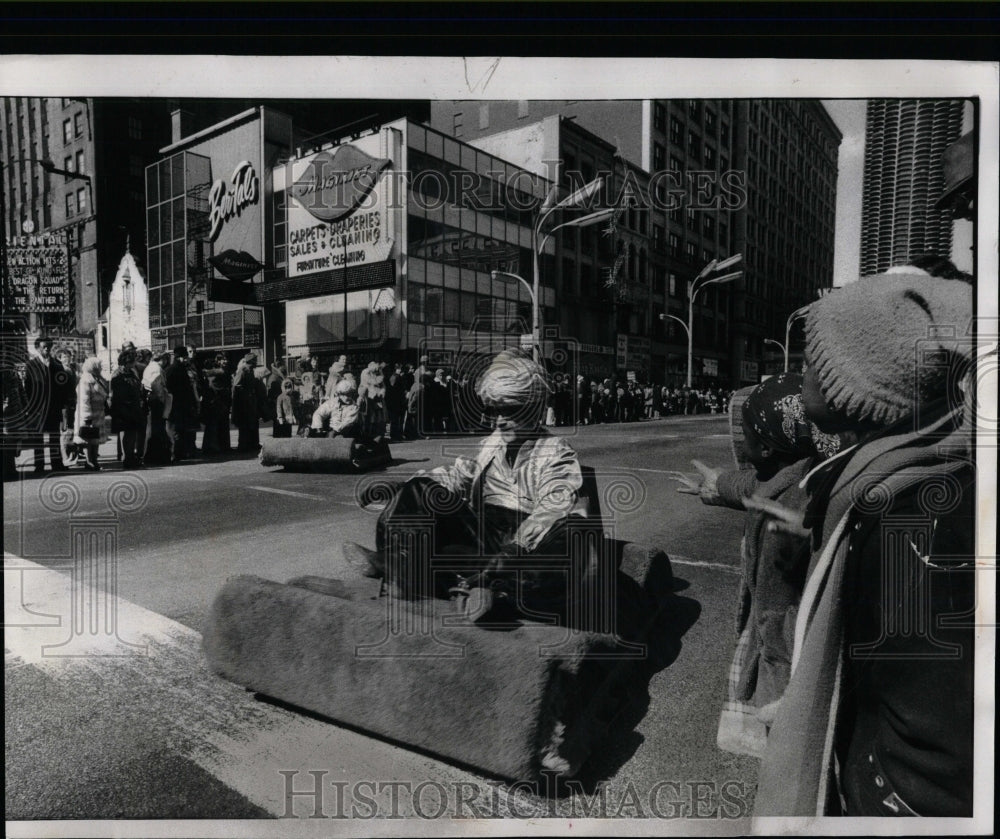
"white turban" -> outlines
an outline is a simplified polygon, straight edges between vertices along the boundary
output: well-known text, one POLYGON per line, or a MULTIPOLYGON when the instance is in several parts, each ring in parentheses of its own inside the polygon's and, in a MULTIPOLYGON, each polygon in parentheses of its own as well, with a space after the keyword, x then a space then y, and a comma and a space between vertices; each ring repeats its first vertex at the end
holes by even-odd
POLYGON ((480 397, 487 406, 513 405, 518 406, 538 405, 544 402, 549 389, 544 368, 533 360, 515 351, 504 351, 497 355, 480 379, 477 390, 480 397))

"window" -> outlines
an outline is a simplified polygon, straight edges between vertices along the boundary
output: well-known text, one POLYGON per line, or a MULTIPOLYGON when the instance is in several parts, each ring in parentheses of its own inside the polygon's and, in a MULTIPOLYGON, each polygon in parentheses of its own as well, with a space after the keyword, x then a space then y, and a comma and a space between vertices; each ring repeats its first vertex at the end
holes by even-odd
POLYGON ((71 156, 66 156, 64 159, 64 169, 71 172, 73 171, 74 162, 74 158, 71 156))
POLYGON ((670 170, 676 172, 683 172, 683 165, 680 159, 674 156, 670 156, 670 170))
POLYGON ((142 120, 133 116, 128 117, 128 134, 130 139, 142 139, 142 120))
POLYGON ((720 142, 724 144, 728 144, 730 137, 730 130, 729 123, 724 120, 721 124, 720 135, 720 142))
POLYGON ((676 296, 676 291, 677 275, 671 272, 669 275, 669 296, 676 296))
POLYGON ((85 151, 81 149, 76 154, 76 161, 75 159, 76 166, 75 171, 82 174, 86 172, 85 157, 85 151))
POLYGON ((654 143, 653 148, 653 170, 658 172, 664 168, 666 163, 666 149, 661 143, 654 143))
POLYGON ((686 212, 688 230, 689 229, 696 232, 698 228, 697 215, 696 210, 692 208, 688 208, 686 212))
POLYGON ((670 125, 669 138, 671 143, 675 145, 681 145, 683 141, 683 127, 680 121, 675 117, 670 117, 670 125))
POLYGON ((714 168, 716 161, 716 153, 714 148, 706 144, 705 149, 705 155, 704 159, 707 166, 714 168))
POLYGON ((676 233, 670 232, 668 240, 668 251, 671 256, 679 256, 679 238, 676 233))
POLYGON ((83 132, 83 116, 82 112, 77 112, 73 117, 73 127, 74 137, 78 138, 82 136, 83 132))
POLYGON ((716 117, 714 111, 706 109, 705 118, 705 129, 709 132, 713 132, 716 124, 716 117))
POLYGON ((664 104, 658 101, 654 102, 653 111, 653 118, 654 128, 660 131, 664 131, 666 127, 666 110, 664 104))
POLYGON ((64 144, 68 144, 72 142, 73 138, 72 120, 67 118, 63 122, 63 138, 64 144))
POLYGON ((489 129, 489 104, 482 104, 479 109, 479 129, 489 129))
POLYGON ((703 234, 708 237, 713 237, 715 230, 715 219, 710 215, 706 214, 703 218, 703 234))
POLYGON ((80 187, 77 191, 76 196, 78 210, 81 214, 87 211, 87 201, 85 188, 80 187))
POLYGON ((689 132, 688 137, 688 151, 691 156, 695 158, 701 158, 701 142, 700 137, 693 132, 689 132))
POLYGON ((690 99, 688 102, 688 111, 691 116, 695 118, 699 117, 701 104, 700 100, 694 99, 690 99))
POLYGON ((71 192, 65 196, 65 214, 67 218, 74 216, 76 212, 75 194, 71 192))
POLYGON ((652 229, 653 235, 653 248, 656 250, 662 250, 665 246, 665 231, 663 226, 658 224, 654 224, 652 229))
POLYGON ((692 242, 687 242, 685 245, 685 255, 688 260, 692 262, 696 259, 696 245, 692 242))
POLYGON ((462 135, 463 131, 463 112, 457 112, 453 114, 453 136, 458 137, 462 135))

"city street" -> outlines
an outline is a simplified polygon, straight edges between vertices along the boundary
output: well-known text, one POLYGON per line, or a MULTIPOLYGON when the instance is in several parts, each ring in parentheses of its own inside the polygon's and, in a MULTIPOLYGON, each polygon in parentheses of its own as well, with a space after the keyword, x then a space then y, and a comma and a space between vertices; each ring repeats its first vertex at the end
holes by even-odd
MULTIPOLYGON (((499 806, 499 815, 547 815, 545 799, 437 760, 255 697, 209 673, 199 648, 212 598, 229 576, 249 573, 279 581, 305 574, 353 578, 340 549, 345 540, 373 546, 376 513, 360 509, 354 498, 359 476, 291 473, 261 467, 255 457, 243 456, 123 473, 115 462, 113 442, 102 449, 105 472, 34 476, 4 486, 7 819, 246 818, 312 814, 319 799, 286 793, 312 789, 315 778, 326 786, 320 814, 366 817, 366 805, 351 785, 341 801, 332 782, 369 781, 381 815, 389 812, 388 783, 471 785, 474 814, 499 806), (41 650, 41 644, 62 644, 70 634, 73 520, 104 518, 117 546, 114 614, 118 640, 77 640, 85 646, 41 650)), ((727 468, 733 464, 726 417, 701 415, 627 424, 556 430, 571 440, 583 464, 595 470, 604 505, 625 508, 616 515, 615 536, 663 548, 670 556, 676 581, 676 625, 684 630, 678 658, 651 679, 649 709, 630 736, 607 745, 592 767, 593 780, 608 779, 608 815, 649 815, 650 790, 663 781, 673 793, 658 796, 660 809, 678 816, 697 806, 717 819, 746 816, 751 808, 757 762, 717 750, 715 732, 731 656, 742 515, 677 493, 671 471, 691 472, 690 458, 727 468)), ((444 463, 476 446, 475 437, 394 444, 392 466, 378 475, 394 480, 444 463)), ((449 799, 444 818, 469 806, 449 799)), ((422 804, 434 813, 437 799, 430 793, 422 804)), ((403 799, 398 814, 413 815, 411 804, 403 799)))

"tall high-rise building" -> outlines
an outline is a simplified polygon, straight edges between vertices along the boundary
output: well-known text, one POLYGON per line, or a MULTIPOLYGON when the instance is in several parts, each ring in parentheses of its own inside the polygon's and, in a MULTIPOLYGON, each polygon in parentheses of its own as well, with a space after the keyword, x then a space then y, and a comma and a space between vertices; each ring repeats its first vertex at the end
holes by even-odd
POLYGON ((944 188, 941 156, 947 146, 959 137, 962 125, 963 105, 961 100, 879 100, 870 100, 867 105, 862 207, 860 270, 861 275, 880 273, 895 265, 905 264, 915 256, 926 252, 949 257, 952 243, 952 219, 950 213, 936 210, 934 206, 944 188))

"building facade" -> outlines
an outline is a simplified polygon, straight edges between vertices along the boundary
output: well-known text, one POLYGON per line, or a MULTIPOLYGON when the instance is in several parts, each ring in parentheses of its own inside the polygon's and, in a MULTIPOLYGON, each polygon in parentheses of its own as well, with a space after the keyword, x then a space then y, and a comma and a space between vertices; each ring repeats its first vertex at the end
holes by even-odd
POLYGON ((62 332, 92 332, 105 306, 127 241, 144 252, 143 183, 145 165, 155 159, 159 148, 170 139, 169 113, 159 100, 132 98, 107 99, 10 97, 0 100, 0 160, 3 194, 3 230, 7 236, 54 233, 67 239, 70 311, 33 314, 33 328, 57 329, 62 332), (60 169, 64 174, 51 173, 50 168, 60 169))
POLYGON ((959 138, 962 129, 963 105, 962 100, 869 100, 867 104, 863 182, 860 270, 862 276, 880 273, 895 265, 902 265, 924 252, 948 257, 951 253, 953 225, 950 213, 936 210, 934 204, 945 189, 941 157, 946 147, 959 138))
POLYGON ((688 315, 693 327, 693 383, 746 385, 780 369, 783 353, 770 350, 765 338, 784 342, 787 316, 832 284, 837 155, 841 134, 821 104, 813 100, 660 100, 619 102, 432 102, 431 119, 437 129, 463 137, 530 168, 541 165, 541 159, 561 161, 563 170, 607 169, 612 198, 619 199, 625 171, 630 171, 641 205, 619 217, 615 228, 626 232, 626 240, 597 257, 602 264, 593 267, 579 250, 575 231, 566 231, 557 242, 556 267, 564 329, 585 346, 613 340, 617 375, 647 371, 650 379, 676 385, 686 380, 688 315), (690 283, 710 261, 743 253, 743 277, 737 282, 705 287, 690 303, 690 283), (614 271, 613 298, 595 292, 594 270, 614 271), (586 318, 589 305, 605 313, 599 324, 586 318), (579 273, 570 283, 561 278, 570 270, 579 273), (537 140, 540 134, 557 135, 558 140, 537 140), (587 151, 579 143, 585 135, 591 136, 587 151))
MULTIPOLYGON (((283 310, 285 360, 290 366, 297 357, 316 356, 323 367, 343 352, 357 365, 371 359, 415 362, 426 354, 432 364, 457 370, 463 357, 470 361, 521 344, 531 325, 531 295, 511 274, 532 282, 531 215, 544 196, 546 181, 503 160, 410 120, 400 119, 348 140, 323 146, 274 168, 272 175, 276 225, 272 263, 283 275, 257 289, 259 298, 283 310)), ((539 289, 543 319, 551 319, 556 297, 550 280, 539 289)))

